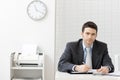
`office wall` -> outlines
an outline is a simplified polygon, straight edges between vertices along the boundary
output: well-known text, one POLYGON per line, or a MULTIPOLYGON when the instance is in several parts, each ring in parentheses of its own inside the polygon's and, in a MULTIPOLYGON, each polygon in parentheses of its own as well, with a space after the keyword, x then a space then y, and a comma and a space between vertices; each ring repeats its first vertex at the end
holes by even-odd
POLYGON ((47 16, 42 20, 37 22, 30 19, 27 14, 26 11, 27 5, 33 0, 2 0, 0 3, 0 55, 0 71, 1 73, 0 78, 3 80, 10 80, 10 54, 13 52, 19 52, 23 44, 37 44, 40 46, 41 50, 46 56, 46 62, 47 62, 45 66, 47 67, 45 69, 47 73, 45 74, 46 80, 54 80, 54 47, 55 23, 55 0, 40 0, 46 3, 48 11, 47 16))
POLYGON ((94 21, 98 26, 98 32, 97 39, 106 42, 108 44, 109 52, 112 58, 114 63, 114 56, 115 54, 119 54, 120 50, 119 48, 120 40, 120 21, 120 1, 118 0, 57 0, 56 3, 56 38, 56 68, 59 58, 61 55, 65 47, 66 43, 67 42, 71 41, 75 41, 82 37, 80 35, 81 30, 81 26, 87 21, 94 21))

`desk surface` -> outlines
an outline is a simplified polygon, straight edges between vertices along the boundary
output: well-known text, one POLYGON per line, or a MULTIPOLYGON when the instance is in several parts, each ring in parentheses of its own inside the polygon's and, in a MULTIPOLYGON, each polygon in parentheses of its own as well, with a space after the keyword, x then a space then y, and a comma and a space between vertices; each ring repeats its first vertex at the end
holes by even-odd
POLYGON ((102 80, 120 80, 120 77, 111 76, 107 75, 100 75, 86 74, 68 74, 70 73, 56 71, 55 80, 99 80, 97 79, 102 80))

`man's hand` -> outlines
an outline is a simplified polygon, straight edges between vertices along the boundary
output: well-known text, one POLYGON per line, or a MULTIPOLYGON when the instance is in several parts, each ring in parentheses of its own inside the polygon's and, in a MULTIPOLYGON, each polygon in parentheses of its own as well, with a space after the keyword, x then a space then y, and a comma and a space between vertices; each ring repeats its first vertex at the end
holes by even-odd
POLYGON ((88 72, 89 70, 90 69, 91 69, 88 65, 84 64, 82 65, 76 65, 75 67, 75 71, 80 72, 88 72))
POLYGON ((105 74, 109 73, 109 68, 106 66, 102 66, 101 68, 97 70, 99 72, 103 74, 105 74))

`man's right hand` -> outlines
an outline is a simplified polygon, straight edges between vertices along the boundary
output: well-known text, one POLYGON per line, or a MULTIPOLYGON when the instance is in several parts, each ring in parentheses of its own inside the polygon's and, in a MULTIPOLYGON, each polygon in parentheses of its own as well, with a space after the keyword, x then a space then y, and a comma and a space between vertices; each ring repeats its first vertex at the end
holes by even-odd
POLYGON ((80 72, 88 72, 89 70, 90 69, 91 69, 88 65, 84 64, 82 65, 75 65, 75 69, 74 67, 75 71, 80 72))

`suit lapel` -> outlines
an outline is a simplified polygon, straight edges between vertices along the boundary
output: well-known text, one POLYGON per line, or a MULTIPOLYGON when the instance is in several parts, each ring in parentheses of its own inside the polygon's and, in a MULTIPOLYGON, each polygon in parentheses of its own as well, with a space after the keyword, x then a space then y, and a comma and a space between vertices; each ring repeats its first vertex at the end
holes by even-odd
POLYGON ((84 53, 82 44, 82 40, 80 40, 78 50, 78 55, 79 59, 78 57, 79 61, 78 59, 79 62, 77 63, 82 64, 84 60, 84 53))
POLYGON ((99 61, 99 55, 98 48, 99 48, 96 44, 96 43, 93 44, 92 55, 92 65, 94 69, 97 65, 99 61))

